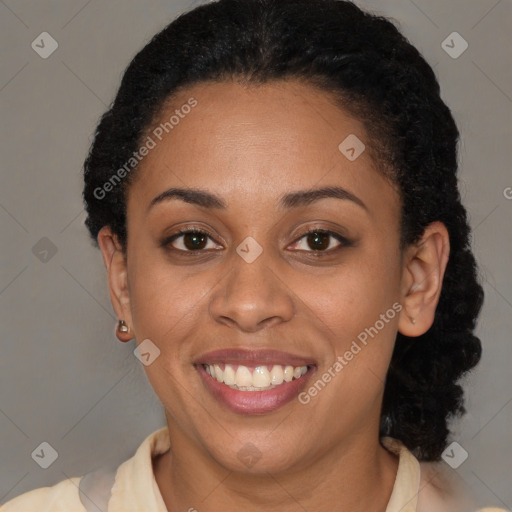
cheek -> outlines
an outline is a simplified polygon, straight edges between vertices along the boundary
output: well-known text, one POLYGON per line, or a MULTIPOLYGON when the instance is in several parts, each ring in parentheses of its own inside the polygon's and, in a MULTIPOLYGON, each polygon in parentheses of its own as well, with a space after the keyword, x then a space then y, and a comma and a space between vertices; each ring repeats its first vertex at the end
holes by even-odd
POLYGON ((161 257, 153 255, 149 257, 134 257, 129 265, 130 301, 134 328, 138 339, 148 338, 158 340, 158 344, 168 346, 170 341, 176 338, 184 327, 197 320, 196 316, 206 300, 205 294, 215 285, 215 279, 205 273, 194 275, 187 275, 184 267, 172 266, 161 257))
POLYGON ((362 330, 373 325, 399 298, 400 282, 400 259, 398 254, 389 249, 387 253, 382 249, 370 247, 366 250, 358 251, 332 274, 314 279, 304 279, 298 280, 294 288, 298 296, 305 298, 312 313, 330 328, 331 335, 339 335, 340 342, 346 343, 347 339, 356 337, 362 330))
POLYGON ((322 321, 317 322, 324 334, 325 349, 329 354, 324 367, 319 369, 307 392, 310 396, 309 405, 314 414, 341 418, 339 426, 329 425, 329 429, 336 430, 350 427, 350 422, 362 422, 378 411, 397 331, 399 303, 394 270, 386 273, 376 266, 371 270, 364 265, 360 265, 364 272, 355 271, 344 274, 325 282, 322 290, 318 291, 310 304, 313 314, 322 321), (318 380, 329 382, 325 387, 321 384, 315 385, 318 380))
MULTIPOLYGON (((363 251, 349 264, 324 282, 318 289, 309 284, 311 300, 310 307, 314 314, 320 319, 330 345, 331 353, 327 368, 319 373, 319 379, 325 371, 335 375, 322 403, 329 403, 336 408, 346 407, 359 409, 363 405, 371 409, 376 398, 382 392, 394 345, 398 323, 399 304, 400 264, 399 254, 391 247, 375 247, 363 251), (335 360, 339 363, 334 367, 335 360)), ((306 297, 308 292, 304 288, 302 292, 306 297)))
POLYGON ((189 404, 190 396, 197 396, 198 390, 193 390, 193 379, 188 380, 188 376, 194 371, 192 365, 183 366, 184 361, 189 361, 192 338, 198 327, 205 320, 200 317, 204 310, 207 290, 216 282, 205 274, 195 276, 195 280, 185 276, 183 270, 162 262, 162 258, 137 258, 133 257, 129 271, 132 318, 138 344, 147 339, 151 340, 160 350, 159 356, 150 364, 144 367, 148 380, 165 407, 176 418, 186 421, 184 412, 200 406, 194 400, 189 404))

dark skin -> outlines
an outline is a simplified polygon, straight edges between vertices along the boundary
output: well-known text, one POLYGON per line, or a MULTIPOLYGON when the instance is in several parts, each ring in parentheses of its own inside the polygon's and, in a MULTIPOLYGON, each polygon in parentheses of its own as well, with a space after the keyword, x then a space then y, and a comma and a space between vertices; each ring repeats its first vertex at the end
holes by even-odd
POLYGON ((396 189, 382 176, 367 149, 353 162, 338 151, 338 144, 352 133, 371 147, 362 123, 334 105, 333 99, 313 87, 295 82, 281 82, 257 88, 231 83, 199 84, 182 91, 160 114, 164 121, 193 95, 199 105, 142 160, 128 192, 127 211, 128 244, 126 258, 113 232, 105 225, 98 238, 107 270, 112 303, 119 318, 124 319, 131 331, 119 339, 152 340, 162 353, 145 371, 166 412, 172 450, 153 460, 155 477, 169 512, 194 507, 203 512, 226 510, 265 511, 386 511, 399 461, 379 444, 379 420, 385 379, 397 332, 414 337, 425 333, 432 325, 450 249, 446 226, 437 222, 429 225, 419 243, 400 251, 400 198, 396 189), (234 347, 276 349, 316 359, 318 376, 329 369, 339 355, 343 355, 360 332, 372 325, 396 302, 403 308, 378 334, 308 405, 295 400, 270 413, 253 416, 230 411, 209 394, 192 363, 198 356, 211 350, 234 347), (216 194, 227 204, 225 210, 209 208, 172 199, 148 209, 152 199, 171 187, 198 188, 216 194), (328 197, 296 208, 280 208, 277 203, 284 194, 326 186, 340 186, 361 201, 328 197), (195 227, 209 231, 201 255, 187 255, 191 242, 183 236, 162 248, 158 242, 180 229, 195 227), (250 235, 264 250, 250 265, 236 253, 237 246, 250 235), (348 244, 327 236, 321 252, 304 233, 314 228, 328 229, 347 238, 348 244), (250 469, 236 455, 248 441, 258 447, 263 457, 250 469))

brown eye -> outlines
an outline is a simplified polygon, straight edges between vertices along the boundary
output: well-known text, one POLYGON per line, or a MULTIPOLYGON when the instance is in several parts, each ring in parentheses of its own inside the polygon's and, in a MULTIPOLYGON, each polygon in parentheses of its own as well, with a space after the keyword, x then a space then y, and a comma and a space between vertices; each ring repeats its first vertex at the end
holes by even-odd
POLYGON ((307 235, 307 242, 313 250, 323 250, 328 248, 330 240, 329 241, 330 235, 325 233, 313 232, 307 235))
MULTIPOLYGON (((210 249, 218 250, 223 247, 217 245, 208 232, 196 229, 191 229, 180 231, 162 241, 161 246, 177 252, 188 253, 200 253, 210 249), (212 245, 208 246, 210 240, 212 245)), ((331 231, 319 229, 315 229, 305 233, 294 244, 293 249, 297 249, 300 251, 316 254, 331 252, 343 246, 347 247, 352 245, 350 241, 341 235, 331 231), (333 246, 333 239, 339 243, 333 246)))
POLYGON ((214 243, 214 247, 208 247, 208 239, 212 240, 207 232, 199 230, 182 230, 163 241, 162 246, 172 246, 173 249, 184 252, 200 252, 205 249, 209 249, 216 248, 214 243))
POLYGON ((307 252, 329 252, 343 246, 348 246, 352 244, 346 238, 339 234, 328 230, 315 229, 308 232, 301 236, 294 244, 294 248, 300 250, 307 252), (338 241, 338 245, 332 245, 332 239, 338 241))

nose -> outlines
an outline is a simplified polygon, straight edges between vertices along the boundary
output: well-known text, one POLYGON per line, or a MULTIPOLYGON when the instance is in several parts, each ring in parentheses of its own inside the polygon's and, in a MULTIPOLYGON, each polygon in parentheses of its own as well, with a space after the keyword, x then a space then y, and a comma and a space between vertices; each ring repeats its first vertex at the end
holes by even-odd
POLYGON ((271 265, 269 254, 264 250, 256 260, 249 263, 237 254, 233 255, 233 264, 226 277, 216 289, 210 303, 210 313, 216 322, 222 323, 245 332, 256 332, 270 326, 289 321, 294 316, 294 307, 293 294, 288 286, 281 277, 278 270, 271 265))

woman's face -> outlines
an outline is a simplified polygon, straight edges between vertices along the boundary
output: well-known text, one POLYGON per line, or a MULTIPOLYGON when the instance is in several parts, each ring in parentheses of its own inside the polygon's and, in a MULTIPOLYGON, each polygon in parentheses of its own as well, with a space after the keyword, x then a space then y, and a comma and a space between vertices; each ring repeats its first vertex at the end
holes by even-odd
POLYGON ((376 169, 369 153, 370 142, 361 123, 334 106, 325 93, 297 82, 281 82, 249 89, 235 83, 201 84, 182 90, 148 133, 155 145, 142 160, 127 197, 127 280, 129 292, 128 318, 138 344, 146 340, 143 352, 161 352, 145 369, 152 386, 165 407, 174 451, 186 446, 189 456, 212 458, 230 471, 278 471, 315 462, 320 457, 337 457, 357 440, 376 439, 385 378, 396 336, 403 285, 399 233, 400 201, 397 193, 376 169), (267 391, 234 390, 207 374, 204 364, 219 364, 221 379, 262 387, 289 378, 291 368, 307 367, 307 373, 267 391), (201 190, 203 196, 185 201, 182 195, 161 195, 172 188, 201 190), (203 230, 207 235, 181 234, 170 240, 179 230, 203 230), (304 195, 328 187, 337 194, 304 195), (161 126, 173 116, 172 124, 161 126), (332 231, 332 236, 317 230, 332 231))

